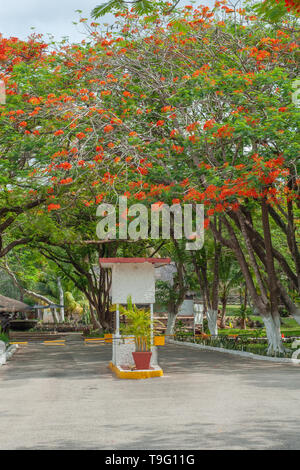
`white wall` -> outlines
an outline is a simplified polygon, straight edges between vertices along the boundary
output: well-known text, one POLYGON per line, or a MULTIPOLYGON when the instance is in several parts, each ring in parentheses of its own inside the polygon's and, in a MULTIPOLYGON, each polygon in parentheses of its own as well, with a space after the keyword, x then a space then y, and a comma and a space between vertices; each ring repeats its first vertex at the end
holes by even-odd
POLYGON ((154 266, 150 263, 121 263, 119 264, 114 264, 112 268, 112 288, 111 292, 113 304, 126 304, 128 297, 130 295, 134 304, 148 304, 155 303, 155 287, 154 266))

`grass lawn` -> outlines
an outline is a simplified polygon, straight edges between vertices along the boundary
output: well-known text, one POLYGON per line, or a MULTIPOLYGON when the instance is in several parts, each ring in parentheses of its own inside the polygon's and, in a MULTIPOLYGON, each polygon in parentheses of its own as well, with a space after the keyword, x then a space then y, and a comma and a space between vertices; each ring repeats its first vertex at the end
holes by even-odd
MULTIPOLYGON (((292 336, 300 336, 300 325, 292 318, 282 318, 282 322, 281 331, 283 335, 287 337, 292 336)), ((219 329, 219 335, 231 335, 255 336, 255 332, 259 331, 265 333, 265 328, 256 329, 252 329, 242 330, 238 328, 233 328, 231 329, 219 329)), ((231 317, 240 316, 240 304, 232 304, 227 306, 226 313, 226 317, 231 317)), ((255 322, 258 321, 263 323, 261 316, 251 315, 248 318, 255 322)))
MULTIPOLYGON (((281 331, 283 335, 287 337, 292 336, 300 336, 300 325, 292 318, 282 318, 282 322, 281 331)), ((252 336, 256 337, 255 332, 263 332, 265 336, 265 328, 255 329, 250 329, 244 330, 236 328, 228 329, 219 329, 219 335, 230 335, 252 336)), ((262 321, 260 317, 250 316, 251 320, 255 321, 258 320, 262 321)))
MULTIPOLYGON (((245 330, 238 328, 234 328, 218 329, 218 338, 211 338, 213 337, 203 338, 200 337, 196 338, 196 342, 203 345, 220 347, 232 350, 236 350, 245 351, 265 356, 267 354, 268 348, 265 328, 260 327, 258 328, 248 328, 245 330), (236 336, 239 338, 229 337, 231 336, 236 336)), ((300 326, 293 318, 287 317, 289 318, 281 317, 281 334, 287 339, 286 344, 286 351, 283 353, 278 355, 278 357, 291 357, 293 352, 289 344, 293 341, 288 339, 290 337, 300 337, 300 326)), ((176 338, 180 341, 194 341, 193 335, 193 331, 178 331, 176 338)), ((231 317, 238 317, 240 312, 240 305, 230 305, 227 311, 227 319, 231 317)), ((249 315, 248 318, 254 322, 258 321, 262 325, 263 321, 261 317, 254 315, 249 315)), ((234 318, 230 318, 233 324, 234 318)))
MULTIPOLYGON (((240 309, 242 307, 238 304, 231 304, 233 305, 228 305, 226 308, 226 316, 239 316, 240 314, 240 309)), ((221 308, 221 306, 218 307, 221 308)))

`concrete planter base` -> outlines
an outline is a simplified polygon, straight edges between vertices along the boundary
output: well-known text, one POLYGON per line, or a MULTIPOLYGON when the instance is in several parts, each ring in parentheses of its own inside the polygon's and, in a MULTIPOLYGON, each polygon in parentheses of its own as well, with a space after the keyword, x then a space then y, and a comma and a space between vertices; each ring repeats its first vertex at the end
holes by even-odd
POLYGON ((144 379, 158 377, 162 377, 163 375, 163 371, 159 366, 155 366, 150 369, 146 370, 130 370, 126 369, 121 366, 117 365, 115 365, 111 362, 110 361, 109 366, 111 370, 118 378, 123 379, 133 379, 137 380, 140 379, 144 379))

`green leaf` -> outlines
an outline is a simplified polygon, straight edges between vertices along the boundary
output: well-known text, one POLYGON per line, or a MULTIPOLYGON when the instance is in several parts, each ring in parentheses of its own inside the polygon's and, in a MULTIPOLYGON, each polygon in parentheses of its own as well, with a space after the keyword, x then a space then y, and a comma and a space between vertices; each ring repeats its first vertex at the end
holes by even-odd
POLYGON ((92 17, 96 18, 96 19, 108 13, 114 9, 121 9, 125 7, 125 1, 123 0, 111 0, 99 6, 98 6, 92 10, 92 14, 91 12, 92 17))

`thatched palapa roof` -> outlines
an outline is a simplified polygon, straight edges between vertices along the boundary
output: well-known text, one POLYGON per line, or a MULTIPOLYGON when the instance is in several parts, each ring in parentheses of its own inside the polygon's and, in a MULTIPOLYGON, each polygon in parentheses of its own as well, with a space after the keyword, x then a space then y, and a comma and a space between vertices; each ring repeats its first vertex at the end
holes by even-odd
POLYGON ((22 312, 26 311, 31 310, 30 306, 20 301, 6 297, 0 294, 0 314, 3 313, 9 313, 22 312))

